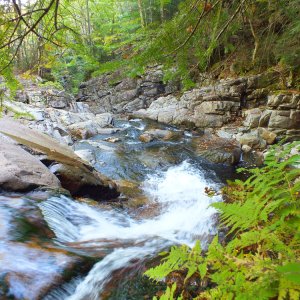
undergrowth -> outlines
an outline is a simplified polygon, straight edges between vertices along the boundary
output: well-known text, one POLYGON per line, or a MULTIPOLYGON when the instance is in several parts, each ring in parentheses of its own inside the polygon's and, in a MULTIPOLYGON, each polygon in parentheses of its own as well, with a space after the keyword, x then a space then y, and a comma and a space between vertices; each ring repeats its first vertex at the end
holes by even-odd
POLYGON ((192 250, 185 245, 172 247, 170 252, 165 254, 160 265, 149 270, 144 274, 156 281, 166 280, 169 286, 163 295, 158 298, 162 300, 181 299, 195 299, 199 300, 210 299, 234 299, 243 300, 264 299, 295 300, 300 299, 300 175, 300 154, 291 155, 291 149, 295 147, 299 149, 300 143, 295 142, 286 147, 278 146, 270 150, 266 158, 264 167, 247 170, 251 176, 244 182, 239 180, 229 183, 228 187, 223 190, 228 201, 211 204, 220 212, 220 226, 227 230, 227 238, 221 242, 217 235, 213 240, 206 252, 202 251, 198 241, 192 250))

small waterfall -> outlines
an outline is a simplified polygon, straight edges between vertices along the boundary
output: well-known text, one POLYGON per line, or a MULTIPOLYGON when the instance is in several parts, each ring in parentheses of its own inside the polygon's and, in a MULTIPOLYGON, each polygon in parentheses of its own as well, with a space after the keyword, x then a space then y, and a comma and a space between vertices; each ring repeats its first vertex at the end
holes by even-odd
POLYGON ((157 204, 160 212, 154 217, 142 220, 136 220, 125 212, 116 210, 105 210, 72 200, 64 196, 51 198, 39 205, 47 222, 56 235, 58 242, 63 243, 80 243, 81 248, 94 246, 98 249, 109 249, 108 254, 103 259, 95 265, 85 279, 79 283, 74 293, 70 295, 69 300, 100 299, 101 291, 110 280, 113 272, 120 269, 128 267, 137 259, 142 260, 155 254, 173 244, 183 243, 192 246, 196 239, 200 239, 204 247, 207 236, 215 233, 213 217, 215 210, 209 206, 212 201, 221 201, 220 197, 209 198, 204 191, 206 186, 215 187, 213 183, 206 180, 203 171, 196 169, 186 161, 177 166, 171 167, 166 171, 149 175, 143 184, 144 192, 152 202, 157 204))

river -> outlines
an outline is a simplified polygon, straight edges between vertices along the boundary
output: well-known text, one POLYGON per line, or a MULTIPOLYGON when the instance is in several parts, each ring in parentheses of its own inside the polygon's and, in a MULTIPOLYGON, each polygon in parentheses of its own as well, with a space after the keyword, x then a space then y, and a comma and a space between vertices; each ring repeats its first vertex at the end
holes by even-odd
POLYGON ((42 192, 25 195, 2 195, 0 207, 0 252, 2 285, 7 284, 6 288, 0 289, 0 295, 5 299, 28 299, 62 300, 131 299, 136 300, 145 299, 145 293, 137 283, 133 297, 117 289, 124 289, 124 284, 143 274, 146 261, 151 261, 162 251, 173 245, 182 243, 193 246, 196 240, 200 240, 204 249, 216 231, 216 211, 208 205, 215 201, 222 201, 221 196, 209 197, 205 192, 206 186, 218 191, 226 180, 235 176, 235 168, 210 163, 195 154, 191 145, 198 133, 185 132, 180 138, 169 141, 164 140, 142 143, 138 138, 141 133, 150 128, 157 128, 177 132, 177 128, 139 120, 124 121, 120 120, 115 122, 116 127, 123 129, 113 137, 120 139, 115 143, 104 142, 107 136, 99 135, 88 140, 76 143, 75 150, 87 150, 94 155, 94 165, 99 171, 123 185, 123 194, 113 202, 100 204, 88 199, 73 199, 63 195, 42 192), (77 267, 66 276, 65 271, 73 257, 80 257, 77 267), (60 276, 59 281, 54 279, 60 276))

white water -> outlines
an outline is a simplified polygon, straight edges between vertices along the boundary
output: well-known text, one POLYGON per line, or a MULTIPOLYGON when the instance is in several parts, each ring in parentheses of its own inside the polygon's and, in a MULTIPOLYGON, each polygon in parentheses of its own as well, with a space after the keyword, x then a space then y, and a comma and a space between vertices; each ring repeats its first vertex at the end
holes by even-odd
MULTIPOLYGON (((159 205, 159 214, 155 217, 141 221, 134 219, 122 211, 110 210, 101 210, 83 203, 76 202, 66 197, 52 198, 44 202, 40 206, 47 222, 55 233, 58 241, 62 243, 78 242, 82 248, 94 246, 99 250, 113 248, 110 253, 101 261, 96 264, 87 276, 77 287, 74 293, 68 298, 69 300, 98 299, 102 289, 110 279, 113 271, 127 267, 134 263, 133 259, 142 259, 154 255, 163 249, 173 244, 184 243, 192 246, 197 238, 205 245, 207 235, 214 234, 214 224, 213 217, 215 210, 209 206, 212 199, 205 194, 204 190, 206 186, 212 187, 213 183, 206 181, 203 172, 193 168, 189 163, 185 162, 180 165, 169 169, 165 172, 150 175, 143 185, 144 192, 151 200, 159 205)), ((214 197, 212 201, 219 201, 219 197, 214 197)))

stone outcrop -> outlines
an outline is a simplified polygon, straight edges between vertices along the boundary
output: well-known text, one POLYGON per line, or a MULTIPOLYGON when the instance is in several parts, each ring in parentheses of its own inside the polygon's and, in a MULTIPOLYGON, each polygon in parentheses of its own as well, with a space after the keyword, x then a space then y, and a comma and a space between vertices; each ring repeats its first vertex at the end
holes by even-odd
MULTIPOLYGON (((19 102, 13 102, 5 101, 5 105, 7 109, 13 111, 13 113, 7 113, 12 116, 16 113, 22 116, 23 123, 29 126, 28 127, 36 129, 53 137, 63 143, 69 145, 73 144, 73 140, 77 139, 88 138, 97 134, 101 134, 106 127, 111 127, 113 122, 113 117, 111 113, 96 114, 89 112, 76 112, 68 110, 51 108, 39 108, 32 105, 26 104, 19 102)), ((108 129, 112 131, 112 128, 108 129)))
POLYGON ((179 84, 173 83, 164 84, 163 79, 164 75, 162 66, 153 66, 147 68, 145 74, 138 78, 127 78, 121 79, 121 75, 118 71, 112 74, 107 74, 90 80, 81 84, 79 92, 77 96, 77 101, 83 102, 88 104, 93 112, 97 114, 98 113, 108 112, 117 113, 131 112, 139 109, 148 107, 151 103, 153 101, 161 95, 172 93, 179 90, 179 84))
POLYGON ((191 90, 184 93, 181 97, 177 97, 170 95, 165 97, 161 97, 150 104, 149 108, 145 109, 141 109, 133 113, 134 116, 139 117, 152 119, 161 122, 179 125, 188 125, 200 128, 218 128, 229 122, 234 120, 241 115, 241 110, 246 107, 253 107, 259 104, 266 104, 267 98, 266 87, 271 84, 273 77, 272 73, 267 75, 260 75, 229 80, 222 80, 213 85, 191 90), (258 92, 261 88, 265 92, 258 92))
POLYGON ((75 112, 89 112, 89 108, 88 105, 80 102, 76 102, 74 96, 73 96, 65 91, 49 86, 42 86, 31 81, 25 80, 21 80, 21 83, 23 83, 24 88, 18 91, 15 97, 15 101, 30 105, 34 107, 42 109, 45 108, 49 108, 62 109, 69 110, 75 112))
POLYGON ((258 108, 245 111, 246 118, 244 122, 244 125, 249 128, 259 128, 261 136, 270 144, 274 143, 276 136, 282 137, 284 136, 292 140, 300 138, 300 92, 287 92, 270 93, 267 99, 266 106, 261 109, 258 108))

